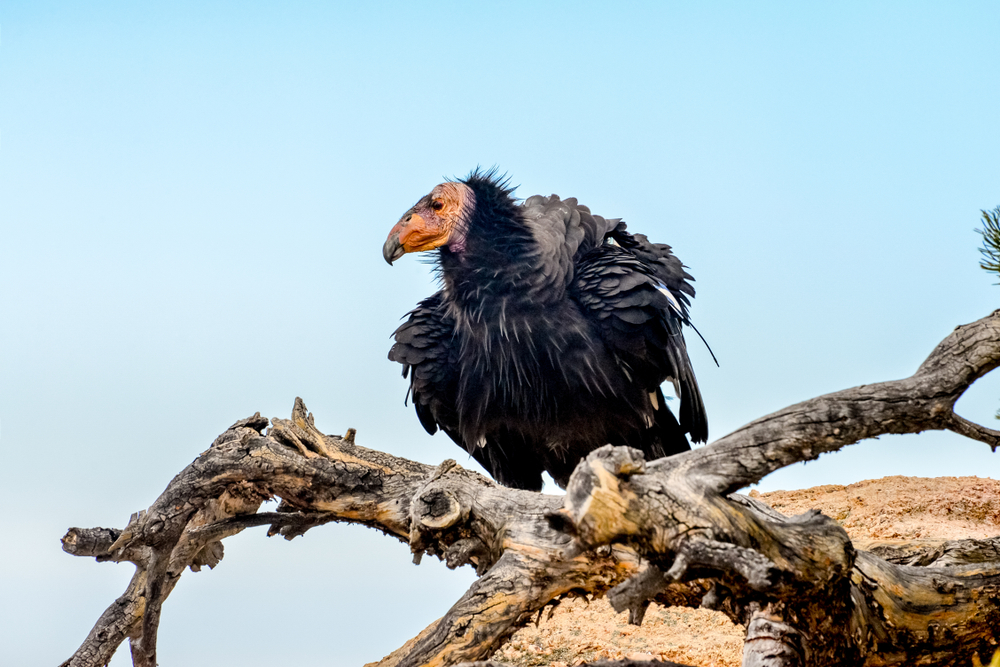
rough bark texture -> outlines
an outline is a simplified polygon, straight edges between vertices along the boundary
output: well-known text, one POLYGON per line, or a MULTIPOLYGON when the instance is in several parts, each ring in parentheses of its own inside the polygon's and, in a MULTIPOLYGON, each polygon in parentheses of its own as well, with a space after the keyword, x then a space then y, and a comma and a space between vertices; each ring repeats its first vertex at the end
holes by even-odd
MULTIPOLYGON (((997 447, 999 434, 955 415, 953 404, 975 380, 1000 365, 1000 311, 981 320, 953 331, 910 378, 853 388, 800 403, 758 420, 700 450, 647 464, 635 449, 606 447, 593 453, 576 470, 568 488, 565 507, 551 517, 553 524, 573 535, 580 550, 614 542, 627 544, 664 573, 663 582, 710 578, 715 586, 703 602, 721 609, 749 625, 744 665, 911 664, 968 665, 976 651, 992 654, 1000 624, 1000 564, 995 557, 996 540, 952 542, 909 556, 903 566, 855 549, 844 532, 833 520, 813 512, 788 519, 747 499, 728 496, 734 489, 756 482, 774 469, 886 433, 908 433, 947 428, 997 447)), ((636 585, 629 581, 608 598, 623 608, 636 608, 650 591, 620 596, 636 585)))
POLYGON ((137 571, 125 593, 106 610, 80 648, 64 665, 103 666, 127 636, 136 666, 156 665, 156 636, 162 605, 186 567, 215 566, 223 556, 222 539, 259 524, 290 539, 328 521, 363 523, 409 543, 417 559, 426 554, 444 559, 451 568, 470 563, 481 576, 444 617, 378 664, 385 666, 450 665, 486 659, 518 628, 559 596, 609 593, 610 601, 640 623, 648 601, 718 608, 748 627, 744 665, 837 665, 971 664, 973 653, 992 654, 1000 624, 1000 540, 968 540, 858 552, 836 522, 815 512, 789 518, 750 498, 731 493, 779 468, 880 434, 949 429, 997 447, 1000 434, 956 416, 951 407, 971 383, 1000 364, 1000 312, 953 331, 910 378, 851 389, 806 401, 755 421, 705 448, 648 463, 636 449, 606 447, 594 453, 576 469, 564 499, 504 488, 450 461, 431 467, 354 445, 352 431, 342 437, 319 434, 303 403, 297 398, 291 420, 251 417, 233 425, 175 479, 148 510, 136 514, 124 529, 71 529, 62 541, 70 554, 136 564, 137 571), (276 495, 283 501, 276 512, 256 513, 263 501, 276 495))

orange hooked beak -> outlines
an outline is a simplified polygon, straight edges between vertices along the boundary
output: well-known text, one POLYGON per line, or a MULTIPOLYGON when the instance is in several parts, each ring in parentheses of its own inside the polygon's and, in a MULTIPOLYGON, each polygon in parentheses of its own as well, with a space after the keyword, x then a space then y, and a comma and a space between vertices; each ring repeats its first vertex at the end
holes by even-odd
POLYGON ((383 248, 383 256, 390 265, 406 253, 430 250, 441 246, 448 241, 448 229, 431 224, 420 214, 409 212, 391 229, 383 248))

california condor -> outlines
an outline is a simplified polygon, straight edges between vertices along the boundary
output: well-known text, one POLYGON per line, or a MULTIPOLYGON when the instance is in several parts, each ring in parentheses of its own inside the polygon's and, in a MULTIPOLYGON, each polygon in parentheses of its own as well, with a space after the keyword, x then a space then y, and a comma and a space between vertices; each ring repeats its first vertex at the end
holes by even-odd
POLYGON ((520 203, 504 178, 478 169, 464 179, 440 184, 408 210, 391 230, 382 252, 390 264, 406 253, 433 250, 443 289, 420 302, 397 331, 388 359, 401 363, 420 422, 431 435, 441 428, 504 485, 540 491, 544 470, 563 488, 577 464, 589 452, 607 443, 641 448, 650 460, 691 449, 685 433, 695 442, 707 441, 708 429, 704 406, 683 338, 693 280, 667 245, 652 243, 643 235, 629 233, 621 220, 599 217, 572 198, 533 196, 520 203), (659 385, 670 380, 680 401, 678 421, 667 406, 659 385))

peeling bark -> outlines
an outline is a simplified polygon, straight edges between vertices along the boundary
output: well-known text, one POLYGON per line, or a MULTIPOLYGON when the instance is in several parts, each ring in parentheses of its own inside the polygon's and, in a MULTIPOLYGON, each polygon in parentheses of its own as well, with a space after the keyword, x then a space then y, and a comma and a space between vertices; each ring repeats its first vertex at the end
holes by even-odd
POLYGON ((716 608, 748 626, 744 665, 838 665, 971 664, 973 654, 992 655, 1000 620, 1000 539, 925 543, 854 545, 834 521, 816 512, 788 518, 755 500, 732 493, 781 467, 882 434, 948 429, 997 447, 1000 434, 956 416, 951 408, 969 385, 1000 364, 1000 312, 953 331, 910 378, 851 389, 805 401, 758 420, 701 449, 648 463, 637 449, 605 447, 591 454, 575 471, 564 498, 504 488, 448 460, 436 468, 358 446, 352 430, 342 437, 321 434, 299 398, 289 420, 253 417, 237 422, 170 483, 151 508, 135 514, 124 529, 71 529, 63 539, 64 551, 102 561, 131 562, 138 568, 126 591, 105 611, 79 649, 64 665, 78 667, 104 665, 127 636, 135 666, 155 666, 157 630, 163 605, 185 568, 214 567, 223 558, 222 540, 251 526, 268 525, 268 534, 292 538, 330 521, 362 523, 408 543, 417 561, 424 555, 439 557, 453 568, 469 563, 481 576, 446 615, 383 661, 381 666, 453 665, 487 659, 513 632, 534 618, 544 606, 566 595, 608 595, 616 609, 630 609, 632 622, 640 623, 649 601, 716 608), (264 499, 281 498, 277 512, 257 513, 264 499))

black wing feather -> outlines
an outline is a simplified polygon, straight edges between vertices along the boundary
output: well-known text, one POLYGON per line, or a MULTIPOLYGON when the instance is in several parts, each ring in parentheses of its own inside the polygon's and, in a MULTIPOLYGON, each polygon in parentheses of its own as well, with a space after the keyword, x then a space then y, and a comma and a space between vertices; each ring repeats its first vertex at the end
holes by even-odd
POLYGON ((602 244, 590 250, 578 262, 576 279, 570 293, 596 321, 606 344, 619 353, 629 372, 651 392, 667 379, 674 381, 680 401, 680 426, 696 442, 707 441, 708 429, 704 406, 681 332, 682 324, 687 322, 688 295, 694 295, 694 288, 687 282, 691 277, 666 245, 649 243, 645 236, 628 234, 621 223, 607 235, 616 242, 602 244))
POLYGON ((388 358, 403 365, 402 376, 410 378, 410 396, 421 424, 429 434, 435 434, 439 428, 477 460, 498 482, 506 486, 539 491, 542 487, 543 462, 522 435, 506 431, 488 436, 484 443, 466 443, 460 435, 460 419, 457 408, 460 367, 454 322, 447 314, 443 293, 439 292, 420 302, 394 334, 395 342, 389 352, 388 358))
POLYGON ((433 434, 441 427, 450 434, 457 431, 459 420, 455 407, 457 394, 458 374, 457 356, 454 343, 454 326, 447 314, 443 301, 443 293, 439 291, 421 302, 408 315, 408 319, 394 332, 395 342, 388 353, 388 358, 403 365, 403 377, 410 376, 410 392, 419 420, 428 433, 433 434))

